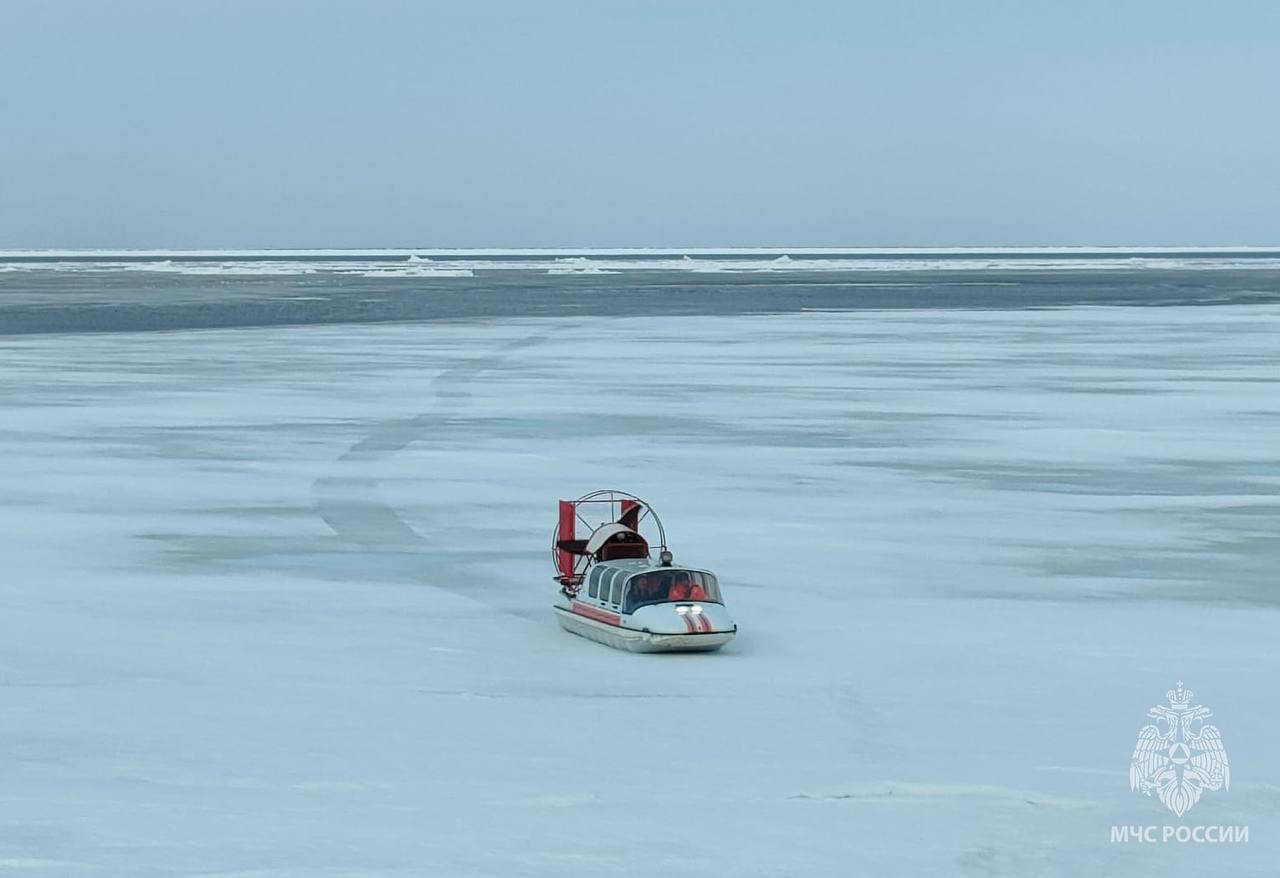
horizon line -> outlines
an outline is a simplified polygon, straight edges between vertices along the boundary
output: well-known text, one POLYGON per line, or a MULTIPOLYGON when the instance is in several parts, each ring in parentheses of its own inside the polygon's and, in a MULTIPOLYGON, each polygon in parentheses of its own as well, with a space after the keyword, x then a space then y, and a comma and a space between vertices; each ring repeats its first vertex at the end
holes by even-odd
POLYGON ((813 245, 642 247, 396 247, 276 248, 272 247, 210 248, 0 248, 0 258, 99 257, 228 257, 270 254, 285 256, 521 256, 525 255, 556 256, 592 255, 609 256, 653 255, 673 256, 692 255, 721 256, 748 255, 861 255, 1072 254, 1128 255, 1133 254, 1240 254, 1280 252, 1278 245, 1054 245, 872 246, 817 246, 813 245))

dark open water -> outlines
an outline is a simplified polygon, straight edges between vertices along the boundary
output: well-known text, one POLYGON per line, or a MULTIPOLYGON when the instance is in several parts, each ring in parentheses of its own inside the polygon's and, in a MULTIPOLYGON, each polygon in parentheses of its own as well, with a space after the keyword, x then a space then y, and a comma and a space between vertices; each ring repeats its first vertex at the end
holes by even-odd
POLYGON ((833 256, 796 259, 752 256, 654 259, 650 257, 576 258, 456 257, 406 261, 406 256, 295 256, 264 254, 231 258, 44 257, 0 255, 0 334, 115 332, 293 325, 422 321, 520 316, 746 314, 822 310, 926 308, 1014 309, 1096 305, 1159 306, 1280 302, 1280 252, 1208 253, 1127 254, 1117 257, 967 253, 962 256, 833 256))

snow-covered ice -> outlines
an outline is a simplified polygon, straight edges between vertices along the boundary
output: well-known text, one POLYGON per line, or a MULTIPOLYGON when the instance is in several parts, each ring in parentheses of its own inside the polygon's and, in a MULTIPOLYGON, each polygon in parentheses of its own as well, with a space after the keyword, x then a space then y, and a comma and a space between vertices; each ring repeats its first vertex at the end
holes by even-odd
POLYGON ((0 873, 6 876, 833 875, 1271 875, 1279 855, 1276 675, 1280 306, 810 313, 747 317, 591 318, 0 338, 0 553, 0 873), (557 499, 606 486, 637 492, 660 511, 677 556, 717 570, 741 635, 718 655, 650 656, 619 653, 562 632, 552 618, 548 543, 557 499), (1231 790, 1209 794, 1182 820, 1128 789, 1128 760, 1148 708, 1181 679, 1213 710, 1232 762, 1231 790), (1248 845, 1110 844, 1111 825, 1248 824, 1248 845))

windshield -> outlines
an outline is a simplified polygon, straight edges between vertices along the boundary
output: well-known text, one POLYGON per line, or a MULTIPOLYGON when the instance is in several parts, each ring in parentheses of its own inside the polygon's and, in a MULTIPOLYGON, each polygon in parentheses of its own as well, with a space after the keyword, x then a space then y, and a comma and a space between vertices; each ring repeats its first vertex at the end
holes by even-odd
POLYGON ((632 613, 636 608, 649 604, 676 601, 699 601, 721 603, 717 580, 712 574, 686 570, 672 569, 632 575, 627 583, 625 613, 632 613))

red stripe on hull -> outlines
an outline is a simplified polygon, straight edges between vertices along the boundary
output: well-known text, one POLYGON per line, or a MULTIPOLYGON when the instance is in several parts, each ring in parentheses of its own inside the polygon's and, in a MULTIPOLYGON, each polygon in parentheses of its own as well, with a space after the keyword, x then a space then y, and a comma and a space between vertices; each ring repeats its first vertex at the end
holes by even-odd
POLYGON ((576 614, 598 621, 617 626, 620 624, 620 616, 580 602, 575 601, 571 603, 571 611, 576 614))

